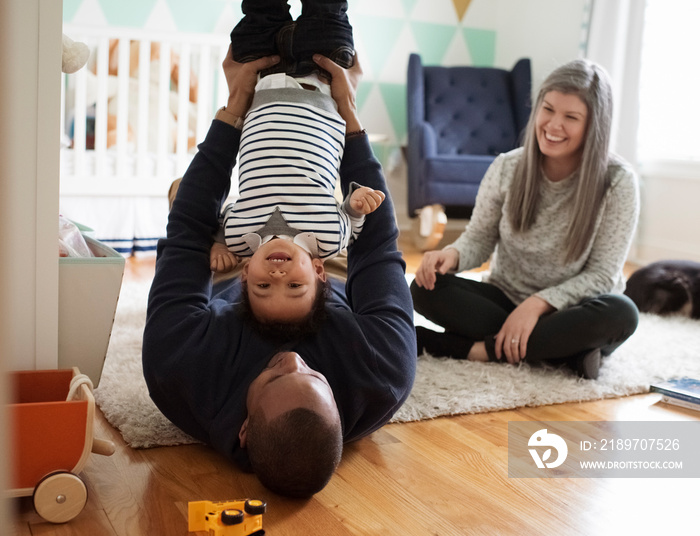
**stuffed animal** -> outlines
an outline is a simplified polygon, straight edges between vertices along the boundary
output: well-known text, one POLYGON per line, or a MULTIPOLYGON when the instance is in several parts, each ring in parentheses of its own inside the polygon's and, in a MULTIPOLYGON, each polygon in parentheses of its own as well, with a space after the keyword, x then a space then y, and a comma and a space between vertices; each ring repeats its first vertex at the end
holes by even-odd
POLYGON ((90 51, 86 44, 81 42, 76 42, 64 34, 62 35, 62 72, 69 74, 76 72, 80 69, 87 63, 90 51))

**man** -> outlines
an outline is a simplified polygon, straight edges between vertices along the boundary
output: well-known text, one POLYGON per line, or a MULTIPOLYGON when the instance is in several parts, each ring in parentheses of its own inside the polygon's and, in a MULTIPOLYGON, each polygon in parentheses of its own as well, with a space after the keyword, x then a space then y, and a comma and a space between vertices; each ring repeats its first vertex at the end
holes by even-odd
POLYGON ((240 140, 242 119, 248 111, 259 71, 272 67, 279 58, 266 57, 244 64, 233 62, 230 52, 223 63, 230 94, 226 107, 219 112, 180 185, 170 215, 166 238, 159 243, 155 277, 150 293, 143 348, 144 373, 153 401, 174 424, 244 466, 252 469, 269 489, 287 496, 308 497, 324 487, 339 463, 343 442, 353 441, 372 432, 387 422, 408 396, 415 376, 416 347, 411 298, 404 277, 405 266, 396 246, 398 231, 386 183, 357 116, 354 94, 362 72, 358 62, 350 69, 341 68, 328 58, 315 56, 313 60, 332 75, 331 92, 346 125, 346 146, 340 172, 344 194, 354 180, 386 194, 386 201, 368 217, 361 235, 348 250, 347 282, 331 277, 331 294, 325 305, 325 318, 315 333, 280 345, 251 328, 251 320, 240 314, 241 286, 239 279, 230 279, 212 286, 209 253, 213 236, 219 227, 218 214, 228 191, 240 140))

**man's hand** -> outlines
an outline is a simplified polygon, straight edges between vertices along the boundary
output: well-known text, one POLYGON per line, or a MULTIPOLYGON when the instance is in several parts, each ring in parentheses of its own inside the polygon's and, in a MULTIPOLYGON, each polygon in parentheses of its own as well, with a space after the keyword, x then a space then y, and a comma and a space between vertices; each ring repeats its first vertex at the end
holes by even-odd
POLYGON ((434 289, 436 278, 436 272, 444 275, 448 272, 457 268, 459 261, 459 252, 453 248, 445 248, 447 249, 426 252, 423 257, 420 265, 416 272, 415 280, 418 286, 430 290, 434 289))
POLYGON ((328 58, 319 54, 317 54, 312 57, 317 64, 331 75, 331 93, 333 98, 337 104, 339 113, 346 123, 346 132, 354 132, 362 129, 357 112, 356 101, 356 92, 363 73, 357 55, 355 57, 355 64, 349 69, 344 69, 328 58))
POLYGON ((226 108, 227 112, 235 116, 244 117, 250 108, 258 78, 258 72, 274 65, 280 61, 279 56, 269 56, 245 63, 239 63, 232 60, 231 44, 222 65, 226 79, 229 91, 229 96, 226 108))
POLYGON ((374 211, 381 205, 385 198, 385 194, 381 191, 372 189, 368 187, 360 187, 353 192, 350 199, 350 203, 352 208, 359 213, 367 215, 374 211))

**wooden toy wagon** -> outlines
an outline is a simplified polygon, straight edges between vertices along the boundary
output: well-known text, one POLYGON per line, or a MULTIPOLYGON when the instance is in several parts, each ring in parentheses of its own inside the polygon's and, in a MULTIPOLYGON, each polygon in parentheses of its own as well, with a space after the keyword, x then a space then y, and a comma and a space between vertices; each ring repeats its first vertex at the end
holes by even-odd
POLYGON ((14 372, 9 374, 13 395, 9 408, 11 425, 12 450, 11 497, 32 496, 35 509, 42 518, 52 523, 63 523, 72 519, 82 511, 87 501, 87 487, 78 475, 85 465, 91 452, 110 456, 115 450, 113 442, 93 439, 93 431, 95 412, 95 403, 89 378, 74 368, 65 370, 31 371, 14 372))

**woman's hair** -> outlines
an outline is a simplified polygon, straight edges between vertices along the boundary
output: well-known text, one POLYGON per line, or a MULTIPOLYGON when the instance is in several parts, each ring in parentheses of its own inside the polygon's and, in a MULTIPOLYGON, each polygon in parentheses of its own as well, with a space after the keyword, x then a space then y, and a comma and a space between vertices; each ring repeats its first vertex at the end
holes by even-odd
POLYGON ((261 415, 252 413, 249 417, 247 446, 251 467, 263 485, 272 491, 288 497, 307 498, 323 489, 334 473, 341 459, 343 447, 342 428, 339 420, 330 422, 308 408, 297 408, 281 415, 269 422, 261 415))
POLYGON ((538 208, 540 182, 543 178, 542 170, 543 158, 536 136, 536 117, 546 94, 552 91, 576 95, 586 104, 588 114, 581 161, 568 231, 569 239, 564 261, 569 262, 578 258, 584 253, 590 241, 601 204, 610 180, 607 174, 612 116, 612 89, 607 73, 595 63, 585 60, 574 60, 554 70, 542 84, 525 130, 523 157, 516 168, 507 215, 514 230, 527 231, 535 220, 538 208))

